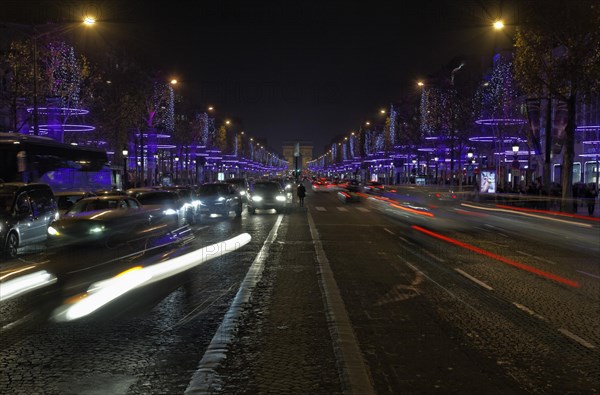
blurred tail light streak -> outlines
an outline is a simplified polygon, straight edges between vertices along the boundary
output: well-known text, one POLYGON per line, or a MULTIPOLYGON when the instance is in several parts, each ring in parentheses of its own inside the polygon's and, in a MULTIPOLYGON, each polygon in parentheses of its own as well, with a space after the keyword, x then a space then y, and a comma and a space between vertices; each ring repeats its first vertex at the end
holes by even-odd
POLYGON ((117 298, 132 290, 161 280, 170 277, 236 250, 247 244, 251 240, 251 236, 246 232, 231 239, 205 247, 160 263, 144 267, 138 266, 130 268, 111 278, 92 284, 82 298, 70 298, 68 303, 55 310, 54 319, 58 321, 72 321, 88 315, 117 298))
POLYGON ((554 281, 576 288, 580 288, 580 284, 578 282, 564 278, 548 272, 543 271, 533 267, 520 263, 498 255, 463 242, 431 231, 415 225, 413 225, 412 228, 433 237, 447 242, 472 251, 523 270, 554 281))
MULTIPOLYGON (((593 225, 584 223, 571 221, 555 218, 547 216, 548 214, 557 215, 557 213, 550 212, 541 210, 535 210, 535 212, 541 212, 547 215, 543 216, 524 212, 522 212, 526 210, 515 210, 515 207, 509 206, 497 206, 498 208, 478 206, 473 204, 461 203, 462 206, 481 210, 501 212, 506 212, 530 217, 563 223, 580 227, 591 228, 593 225)), ((565 213, 560 213, 561 215, 569 217, 573 217, 573 215, 563 214, 565 213)), ((587 217, 581 216, 585 219, 590 219, 587 217)))

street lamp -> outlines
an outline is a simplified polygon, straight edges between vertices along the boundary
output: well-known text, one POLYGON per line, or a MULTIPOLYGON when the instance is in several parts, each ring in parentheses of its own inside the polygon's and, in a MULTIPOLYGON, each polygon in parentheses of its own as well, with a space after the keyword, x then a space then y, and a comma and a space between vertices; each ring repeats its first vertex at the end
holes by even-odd
POLYGON ((124 145, 122 150, 123 160, 124 171, 123 172, 123 189, 126 189, 128 180, 126 179, 128 178, 127 171, 127 166, 128 150, 126 145, 124 145))
POLYGON ((512 150, 514 157, 512 164, 513 172, 513 191, 516 191, 518 178, 518 170, 520 166, 519 163, 518 159, 519 147, 518 142, 519 141, 515 140, 512 145, 512 150))
POLYGON ((501 20, 496 20, 493 24, 494 29, 497 30, 502 30, 505 26, 503 21, 501 20))
POLYGON ((437 157, 434 157, 435 164, 436 180, 436 185, 439 184, 438 175, 438 163, 439 157, 435 156, 437 157))
MULTIPOLYGON (((38 76, 37 41, 38 39, 51 34, 60 32, 58 30, 65 30, 64 25, 60 25, 49 31, 38 34, 36 25, 32 25, 33 33, 30 37, 32 41, 33 63, 33 102, 32 117, 34 129, 34 135, 39 135, 39 127, 38 94, 38 76)), ((95 18, 87 15, 82 22, 87 26, 91 26, 96 22, 95 18)))

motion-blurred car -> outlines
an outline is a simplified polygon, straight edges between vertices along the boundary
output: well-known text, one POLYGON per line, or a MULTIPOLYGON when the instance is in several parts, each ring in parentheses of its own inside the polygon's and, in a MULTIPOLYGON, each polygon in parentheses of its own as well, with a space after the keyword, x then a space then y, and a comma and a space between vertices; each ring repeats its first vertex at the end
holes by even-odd
POLYGON ((54 195, 57 201, 59 215, 61 216, 78 201, 84 198, 96 196, 93 192, 89 191, 83 191, 75 190, 73 191, 63 191, 55 192, 54 195))
POLYGON ((339 185, 344 189, 349 192, 360 192, 360 184, 357 180, 351 179, 353 180, 347 180, 342 184, 339 185))
POLYGON ((219 214, 225 217, 229 216, 230 211, 234 211, 237 217, 241 216, 243 206, 242 199, 235 185, 225 182, 215 182, 211 183, 206 183, 200 186, 196 191, 200 202, 200 207, 202 215, 219 214))
POLYGON ((49 242, 54 243, 63 243, 67 244, 80 243, 95 243, 99 242, 124 241, 137 237, 149 227, 151 222, 150 213, 142 207, 136 199, 123 195, 113 195, 111 196, 100 196, 84 198, 80 200, 67 210, 62 217, 52 223, 48 228, 49 242))
POLYGON ((183 226, 187 224, 187 213, 188 205, 175 191, 158 190, 150 188, 140 188, 127 191, 128 196, 134 197, 144 206, 142 207, 152 211, 151 214, 154 221, 158 220, 162 221, 171 222, 179 226, 183 226))
POLYGON ((284 190, 277 181, 256 181, 251 187, 248 198, 248 212, 254 215, 257 209, 263 210, 264 209, 274 209, 279 213, 284 212, 287 206, 287 198, 284 190))
POLYGON ((385 186, 381 183, 373 181, 371 181, 366 183, 363 187, 364 192, 373 194, 382 193, 385 191, 385 186))
POLYGON ((57 218, 58 212, 53 192, 47 184, 37 183, 28 184, 20 182, 0 183, 0 249, 5 257, 11 259, 17 257, 18 248, 36 243, 43 242, 47 239, 47 231, 49 224, 57 218))

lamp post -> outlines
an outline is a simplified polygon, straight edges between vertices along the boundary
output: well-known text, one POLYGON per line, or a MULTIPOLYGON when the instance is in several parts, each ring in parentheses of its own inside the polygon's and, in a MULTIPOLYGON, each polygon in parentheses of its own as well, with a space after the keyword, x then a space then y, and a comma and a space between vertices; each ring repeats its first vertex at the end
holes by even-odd
POLYGON ((518 170, 520 166, 519 163, 518 158, 519 148, 518 141, 515 140, 512 145, 512 150, 514 158, 512 163, 513 173, 513 191, 516 191, 517 187, 518 175, 518 170))
MULTIPOLYGON (((60 24, 53 29, 42 33, 38 33, 37 28, 38 25, 30 25, 34 33, 30 35, 25 33, 32 41, 33 72, 33 96, 32 100, 33 104, 32 113, 33 126, 34 130, 34 135, 39 135, 39 119, 38 96, 38 77, 37 40, 43 37, 51 34, 58 33, 62 30, 63 32, 76 25, 73 23, 67 23, 68 26, 65 29, 65 24, 60 24)), ((94 25, 96 21, 94 17, 90 16, 85 16, 82 23, 88 26, 94 25)), ((27 25, 23 25, 10 23, 9 25, 18 26, 22 28, 27 25)))
POLYGON ((438 173, 438 163, 439 157, 435 156, 437 157, 434 157, 435 165, 435 172, 436 182, 435 180, 436 185, 439 184, 438 173))
POLYGON ((176 186, 178 182, 179 164, 179 156, 175 156, 174 160, 175 162, 175 178, 174 183, 176 186))
POLYGON ((467 157, 468 161, 467 165, 467 169, 468 185, 472 185, 472 180, 473 162, 473 158, 474 154, 471 148, 467 151, 467 157))
POLYGON ((128 177, 127 164, 128 150, 126 145, 124 145, 122 150, 123 160, 124 171, 123 172, 123 189, 127 189, 128 177))

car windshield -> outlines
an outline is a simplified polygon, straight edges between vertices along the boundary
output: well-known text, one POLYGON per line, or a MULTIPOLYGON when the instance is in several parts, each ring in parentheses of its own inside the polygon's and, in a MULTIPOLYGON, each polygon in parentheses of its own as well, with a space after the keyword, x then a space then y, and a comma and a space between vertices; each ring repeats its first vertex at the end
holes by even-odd
POLYGON ((280 187, 275 183, 256 183, 253 188, 254 193, 257 194, 272 194, 280 192, 280 187))
POLYGON ((203 184, 199 189, 198 193, 201 195, 209 195, 226 194, 228 190, 228 188, 226 184, 203 184))
POLYGON ((3 212, 9 213, 11 211, 14 199, 14 195, 10 194, 0 194, 0 210, 3 212))
POLYGON ((137 196, 137 200, 143 205, 171 205, 175 203, 175 198, 173 194, 169 193, 144 193, 137 196))
POLYGON ((63 195, 57 197, 58 201, 57 203, 58 207, 60 210, 64 210, 68 209, 73 206, 76 202, 82 199, 84 197, 81 195, 63 195))
POLYGON ((94 199, 92 200, 81 200, 73 205, 68 211, 68 214, 75 214, 83 212, 117 209, 121 206, 122 200, 116 199, 94 199))

